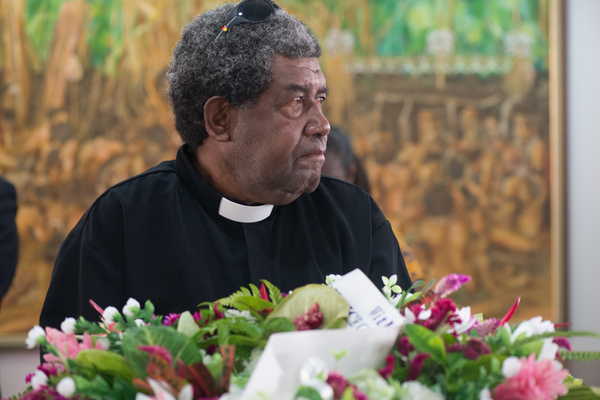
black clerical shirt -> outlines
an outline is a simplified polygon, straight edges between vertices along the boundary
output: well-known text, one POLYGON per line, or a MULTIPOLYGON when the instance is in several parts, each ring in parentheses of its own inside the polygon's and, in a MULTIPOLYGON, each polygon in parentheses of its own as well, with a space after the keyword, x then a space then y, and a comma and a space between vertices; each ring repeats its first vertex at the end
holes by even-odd
POLYGON ((218 214, 222 196, 195 171, 186 147, 182 145, 174 161, 166 161, 139 175, 111 187, 94 202, 65 240, 59 251, 40 319, 40 325, 58 327, 65 318, 81 316, 97 321, 100 316, 89 304, 90 298, 101 307, 114 306, 120 310, 131 296, 142 304, 149 299, 155 304, 157 316, 196 309, 200 302, 218 300, 251 283, 260 286, 260 279, 266 279, 285 292, 309 283, 324 283, 327 274, 344 274, 358 267, 365 272, 378 287, 382 286, 381 277, 397 274, 399 283, 405 290, 411 283, 399 246, 390 225, 372 198, 357 186, 324 176, 315 192, 304 194, 288 205, 274 207, 266 219, 250 223, 235 222, 218 214))

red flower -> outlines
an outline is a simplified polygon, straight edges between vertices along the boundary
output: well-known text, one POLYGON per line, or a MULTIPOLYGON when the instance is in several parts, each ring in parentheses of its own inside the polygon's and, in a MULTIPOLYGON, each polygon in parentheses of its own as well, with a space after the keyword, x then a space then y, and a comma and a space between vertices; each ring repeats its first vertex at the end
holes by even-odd
POLYGON ((410 364, 408 373, 406 381, 411 381, 416 380, 419 376, 424 363, 426 359, 430 357, 430 354, 421 353, 416 355, 410 364))
POLYGON ((319 311, 319 305, 315 302, 313 306, 311 306, 307 312, 295 318, 293 322, 296 327, 297 331, 317 329, 322 325, 324 317, 323 318, 323 313, 319 311))
POLYGON ((475 360, 480 356, 486 354, 491 354, 491 349, 489 345, 479 338, 471 337, 467 341, 463 349, 463 353, 466 357, 470 359, 475 360))
POLYGON ((393 372, 395 367, 395 358, 393 355, 389 355, 387 356, 386 357, 386 365, 378 370, 379 374, 385 379, 392 375, 393 372))
POLYGON ((260 298, 263 300, 270 301, 267 292, 264 282, 262 282, 260 290, 260 298))
POLYGON ((450 324, 455 322, 460 323, 460 318, 455 314, 456 308, 454 303, 451 299, 446 298, 436 301, 431 309, 431 316, 426 320, 422 322, 423 326, 435 331, 442 323, 448 323, 450 324))
POLYGON ((335 371, 331 371, 328 375, 326 383, 330 385, 334 392, 334 398, 337 399, 341 398, 345 390, 348 385, 348 383, 344 376, 339 373, 335 371))
POLYGON ((397 347, 398 346, 399 353, 403 355, 403 356, 408 357, 409 353, 415 349, 414 347, 406 336, 402 336, 398 341, 397 347))

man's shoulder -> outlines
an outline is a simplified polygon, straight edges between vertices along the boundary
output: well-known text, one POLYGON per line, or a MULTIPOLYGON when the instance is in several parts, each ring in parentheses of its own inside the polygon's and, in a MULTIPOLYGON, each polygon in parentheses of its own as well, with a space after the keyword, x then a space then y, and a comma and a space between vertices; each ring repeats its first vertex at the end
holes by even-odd
POLYGON ((115 209, 115 207, 122 207, 124 203, 127 203, 140 206, 144 202, 157 198, 156 191, 165 189, 170 184, 176 184, 177 179, 174 165, 176 161, 164 161, 153 167, 141 173, 126 179, 109 187, 97 197, 80 220, 79 225, 85 224, 91 213, 105 213, 115 209))
POLYGON ((2 191, 2 193, 13 193, 15 192, 15 188, 13 184, 9 181, 1 177, 0 178, 0 191, 2 191))
POLYGON ((152 184, 152 182, 160 182, 166 179, 174 178, 176 174, 175 169, 175 160, 170 160, 168 161, 164 161, 139 174, 135 175, 109 187, 100 197, 114 191, 126 191, 140 184, 145 185, 152 184))

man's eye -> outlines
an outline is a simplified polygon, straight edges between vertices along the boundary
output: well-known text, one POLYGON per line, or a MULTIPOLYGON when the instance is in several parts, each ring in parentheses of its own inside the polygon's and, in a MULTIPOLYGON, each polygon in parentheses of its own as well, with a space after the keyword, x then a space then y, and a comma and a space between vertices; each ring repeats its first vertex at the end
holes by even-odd
POLYGON ((322 104, 326 99, 326 97, 325 96, 321 96, 316 98, 316 103, 318 104, 322 104))
POLYGON ((303 98, 301 97, 297 97, 293 99, 288 103, 294 105, 299 105, 303 103, 303 98))

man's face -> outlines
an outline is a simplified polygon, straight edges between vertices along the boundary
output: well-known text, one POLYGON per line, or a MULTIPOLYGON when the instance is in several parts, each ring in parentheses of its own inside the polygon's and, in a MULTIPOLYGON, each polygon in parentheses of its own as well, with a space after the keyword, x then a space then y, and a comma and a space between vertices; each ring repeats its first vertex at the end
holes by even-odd
POLYGON ((247 202, 281 205, 290 203, 303 193, 314 191, 318 186, 326 148, 326 139, 330 129, 328 121, 322 112, 322 104, 327 94, 326 81, 316 58, 291 59, 276 55, 273 64, 273 81, 269 88, 251 109, 238 109, 233 120, 231 141, 227 158, 227 168, 244 194, 249 194, 246 199, 238 199, 247 202))

